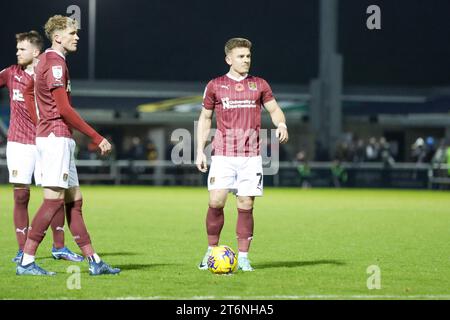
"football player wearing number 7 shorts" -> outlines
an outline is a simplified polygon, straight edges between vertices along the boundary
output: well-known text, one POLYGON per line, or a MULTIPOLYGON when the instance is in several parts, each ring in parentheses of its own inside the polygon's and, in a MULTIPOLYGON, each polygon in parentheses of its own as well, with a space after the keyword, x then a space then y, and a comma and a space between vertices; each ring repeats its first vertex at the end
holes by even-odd
MULTIPOLYGON (((4 86, 8 87, 10 99, 10 123, 8 131, 7 154, 7 163, 9 174, 9 181, 13 186, 14 203, 13 216, 17 242, 19 249, 12 261, 18 263, 22 257, 24 244, 27 238, 29 223, 28 205, 30 198, 30 186, 33 174, 37 185, 40 185, 40 171, 35 142, 36 130, 36 110, 28 111, 25 101, 27 97, 26 88, 33 88, 34 65, 37 57, 43 49, 43 38, 37 31, 31 31, 16 34, 17 48, 17 64, 4 69, 0 73, 0 88, 4 86)), ((82 261, 83 257, 69 250, 64 244, 64 212, 56 214, 51 223, 53 235, 53 241, 52 256, 56 259, 63 259, 77 262, 82 261)))
POLYGON ((36 135, 36 143, 41 169, 41 184, 44 190, 44 199, 32 222, 24 248, 24 253, 21 261, 16 268, 16 275, 52 275, 56 273, 47 271, 35 264, 35 254, 54 216, 65 209, 69 228, 77 244, 89 262, 89 275, 118 274, 120 269, 111 267, 102 260, 95 251, 85 225, 82 213, 82 195, 80 190, 74 156, 75 142, 72 138, 72 129, 76 129, 91 138, 93 143, 100 149, 102 155, 109 153, 112 145, 84 121, 72 107, 70 97, 70 78, 66 61, 66 55, 76 51, 79 38, 77 34, 78 24, 76 20, 64 16, 56 15, 49 19, 45 25, 45 33, 53 45, 39 56, 35 69, 35 98, 39 113, 39 118, 36 135))
POLYGON ((273 123, 277 128, 277 136, 280 143, 286 143, 288 139, 288 133, 284 114, 273 96, 270 86, 264 79, 249 75, 251 59, 251 42, 243 38, 232 38, 225 43, 225 61, 230 67, 228 73, 212 80, 207 84, 204 94, 202 110, 198 121, 196 166, 202 172, 207 172, 207 159, 204 151, 206 142, 210 131, 213 113, 216 113, 217 130, 212 144, 213 150, 211 165, 208 176, 209 206, 206 218, 206 227, 208 242, 208 248, 198 268, 203 270, 208 268, 207 263, 208 257, 213 247, 218 245, 221 231, 224 224, 224 208, 228 192, 236 193, 238 215, 236 227, 236 233, 238 244, 238 270, 253 271, 248 255, 254 228, 253 208, 255 197, 263 195, 263 173, 259 133, 261 126, 261 112, 263 107, 268 111, 273 123))

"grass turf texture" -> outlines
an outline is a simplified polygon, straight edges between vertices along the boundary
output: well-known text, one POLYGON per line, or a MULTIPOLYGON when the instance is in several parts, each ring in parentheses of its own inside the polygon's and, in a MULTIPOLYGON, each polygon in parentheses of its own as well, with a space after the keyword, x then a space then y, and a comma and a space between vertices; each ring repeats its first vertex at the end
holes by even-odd
MULTIPOLYGON (((255 236, 249 256, 256 271, 251 273, 238 272, 230 276, 218 276, 196 268, 206 249, 205 220, 208 194, 205 188, 159 187, 82 187, 84 199, 84 216, 94 247, 105 261, 122 269, 120 276, 89 277, 87 262, 77 263, 52 260, 50 253, 52 239, 50 230, 37 253, 37 262, 48 270, 57 272, 56 277, 19 277, 15 275, 15 265, 10 261, 17 249, 12 220, 12 191, 10 186, 1 186, 0 299, 107 299, 127 298, 158 299, 238 299, 409 299, 450 299, 450 197, 448 192, 386 190, 286 189, 266 188, 264 197, 255 200, 255 236), (367 289, 367 267, 377 265, 381 271, 381 290, 367 289), (81 268, 81 289, 69 290, 66 283, 71 275, 66 271, 71 264, 81 268)), ((220 242, 237 249, 235 234, 236 211, 234 198, 230 193, 225 211, 225 224, 220 242)), ((33 188, 31 193, 30 212, 35 213, 41 202, 41 189, 33 188)), ((80 252, 67 229, 66 245, 74 251, 80 252)))

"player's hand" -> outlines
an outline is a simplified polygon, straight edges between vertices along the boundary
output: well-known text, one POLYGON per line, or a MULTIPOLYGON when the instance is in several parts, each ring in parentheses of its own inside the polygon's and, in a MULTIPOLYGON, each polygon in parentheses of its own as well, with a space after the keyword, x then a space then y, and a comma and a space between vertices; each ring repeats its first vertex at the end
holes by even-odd
POLYGON ((112 148, 111 144, 105 139, 103 139, 98 146, 99 150, 100 148, 101 155, 105 155, 111 152, 112 148))
POLYGON ((205 152, 197 152, 196 162, 195 162, 198 169, 200 171, 204 173, 207 172, 207 159, 205 154, 203 153, 205 152))
POLYGON ((276 136, 279 140, 280 143, 283 144, 287 143, 289 138, 288 134, 287 127, 283 126, 284 125, 279 125, 277 129, 276 130, 276 136))

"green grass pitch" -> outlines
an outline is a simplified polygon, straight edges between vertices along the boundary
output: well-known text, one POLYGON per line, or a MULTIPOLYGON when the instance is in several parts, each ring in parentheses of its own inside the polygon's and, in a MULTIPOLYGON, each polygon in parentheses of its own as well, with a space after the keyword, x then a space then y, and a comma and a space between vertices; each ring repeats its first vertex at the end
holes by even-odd
MULTIPOLYGON (((238 272, 230 276, 218 276, 196 268, 206 249, 205 220, 208 197, 207 188, 83 186, 85 220, 95 249, 105 261, 123 270, 119 276, 89 277, 87 264, 53 260, 50 255, 51 235, 50 230, 37 253, 37 262, 46 269, 57 272, 56 277, 17 277, 11 259, 17 251, 12 216, 12 191, 10 186, 1 186, 0 235, 0 299, 450 299, 450 196, 448 192, 385 190, 287 189, 266 188, 264 197, 255 199, 255 235, 249 256, 256 271, 249 273, 238 272), (367 271, 372 265, 379 266, 381 289, 368 289, 368 278, 375 276, 367 271), (67 269, 73 265, 80 267, 80 289, 69 289, 67 283, 74 279, 67 269)), ((236 213, 234 197, 230 194, 225 211, 225 224, 220 242, 236 249, 235 231, 236 213)), ((34 187, 31 194, 30 211, 33 215, 42 201, 42 191, 34 187)), ((80 252, 67 229, 65 242, 73 251, 80 252)))

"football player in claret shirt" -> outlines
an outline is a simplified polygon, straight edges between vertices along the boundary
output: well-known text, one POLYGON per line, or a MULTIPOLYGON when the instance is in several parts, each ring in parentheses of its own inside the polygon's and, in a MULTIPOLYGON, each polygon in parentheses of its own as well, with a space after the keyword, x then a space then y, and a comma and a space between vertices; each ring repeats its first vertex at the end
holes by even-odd
MULTIPOLYGON (((35 110, 28 111, 25 102, 27 88, 33 90, 34 65, 37 57, 43 49, 43 39, 39 33, 35 31, 16 34, 17 48, 17 64, 4 69, 0 73, 0 88, 4 86, 8 87, 10 99, 10 123, 8 131, 7 154, 7 163, 9 174, 9 182, 13 184, 14 203, 13 218, 19 249, 12 262, 19 263, 23 253, 23 249, 27 236, 29 224, 28 204, 30 197, 30 185, 34 174, 36 184, 40 184, 40 173, 35 142, 36 130, 36 114, 35 110)), ((64 224, 65 216, 63 212, 59 212, 50 223, 53 233, 53 245, 52 254, 55 259, 63 259, 73 261, 82 261, 83 257, 72 252, 64 245, 64 224)))
POLYGON ((36 134, 36 143, 41 169, 41 183, 44 189, 44 200, 34 218, 25 244, 23 257, 16 270, 16 275, 54 275, 55 273, 44 270, 35 263, 35 254, 39 245, 43 239, 54 215, 65 209, 69 228, 77 244, 89 262, 89 275, 116 274, 121 270, 117 268, 113 268, 100 259, 93 247, 82 216, 82 195, 80 190, 74 156, 75 142, 72 138, 72 129, 76 129, 91 138, 93 143, 100 149, 102 155, 109 153, 111 149, 111 144, 84 121, 72 107, 70 100, 70 79, 65 59, 68 53, 76 52, 79 38, 77 34, 78 26, 77 21, 68 17, 57 15, 50 18, 45 25, 45 33, 53 45, 39 56, 35 69, 35 98, 39 113, 39 118, 36 134))
POLYGON ((277 136, 280 143, 286 143, 288 139, 288 133, 284 114, 274 98, 269 84, 263 79, 248 74, 251 61, 251 41, 241 38, 231 38, 225 45, 225 59, 230 68, 228 73, 212 80, 207 84, 204 94, 202 111, 199 118, 197 132, 197 145, 196 166, 202 172, 207 172, 207 160, 204 150, 207 138, 210 131, 213 113, 216 113, 217 130, 212 145, 213 149, 211 166, 208 177, 209 203, 206 219, 206 227, 208 242, 208 249, 198 268, 203 270, 208 268, 207 263, 208 257, 213 247, 218 245, 221 231, 224 224, 224 208, 228 192, 236 193, 238 215, 236 227, 236 233, 238 244, 238 270, 253 271, 248 255, 254 227, 253 208, 255 196, 263 196, 263 176, 262 159, 260 153, 260 142, 259 131, 261 127, 261 112, 263 106, 269 113, 272 121, 277 128, 277 136))

